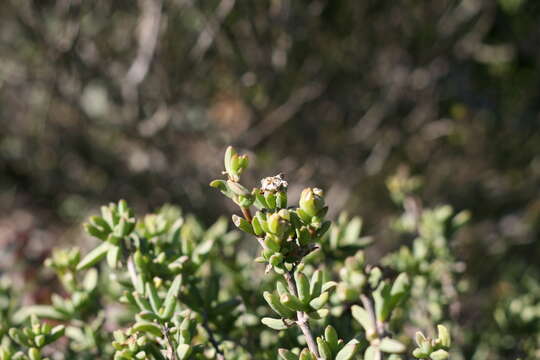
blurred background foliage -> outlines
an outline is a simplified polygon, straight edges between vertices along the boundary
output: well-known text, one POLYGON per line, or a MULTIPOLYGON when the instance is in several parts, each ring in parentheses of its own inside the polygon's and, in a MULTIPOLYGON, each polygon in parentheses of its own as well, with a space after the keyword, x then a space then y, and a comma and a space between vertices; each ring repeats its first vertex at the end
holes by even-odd
MULTIPOLYGON (((22 266, 24 276, 31 279, 33 266, 40 265, 53 244, 84 239, 77 223, 99 204, 125 197, 142 212, 166 202, 176 203, 211 223, 231 205, 218 194, 208 190, 208 183, 221 168, 223 150, 228 143, 250 152, 257 168, 250 181, 282 171, 292 181, 290 193, 298 195, 302 186, 317 184, 326 189, 332 218, 343 208, 364 218, 367 233, 375 235, 379 253, 400 245, 384 232, 396 211, 384 183, 391 174, 407 171, 424 179, 419 197, 428 206, 449 202, 456 210, 470 209, 473 220, 453 244, 458 258, 465 263, 470 292, 463 298, 458 321, 471 331, 469 356, 511 356, 521 342, 530 342, 540 327, 539 283, 540 229, 540 1, 530 0, 345 1, 239 0, 114 0, 4 0, 0 6, 0 268, 22 266), (520 306, 537 307, 520 322, 512 314, 522 314, 520 306), (511 331, 522 336, 502 339, 494 334, 511 331), (482 337, 483 349, 474 342, 482 337)), ((36 290, 32 302, 47 297, 36 290)))

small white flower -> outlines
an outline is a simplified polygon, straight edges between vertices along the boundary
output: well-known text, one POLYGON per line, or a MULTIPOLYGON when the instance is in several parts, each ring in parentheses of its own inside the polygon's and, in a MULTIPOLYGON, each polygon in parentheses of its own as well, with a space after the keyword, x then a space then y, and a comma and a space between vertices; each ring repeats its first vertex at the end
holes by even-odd
POLYGON ((284 180, 284 175, 281 173, 275 176, 267 177, 261 180, 261 190, 273 192, 288 188, 288 182, 284 180))

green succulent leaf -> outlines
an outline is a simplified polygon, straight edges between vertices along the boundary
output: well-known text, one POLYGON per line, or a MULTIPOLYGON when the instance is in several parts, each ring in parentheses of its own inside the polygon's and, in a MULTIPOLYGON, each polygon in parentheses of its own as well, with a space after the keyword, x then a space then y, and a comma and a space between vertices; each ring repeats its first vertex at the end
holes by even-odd
POLYGON ((81 260, 77 266, 77 270, 79 271, 87 269, 93 266, 102 260, 106 255, 109 250, 111 245, 105 241, 97 247, 91 251, 81 260))
POLYGON ((266 317, 265 317, 261 319, 262 323, 272 329, 277 330, 284 330, 288 328, 283 319, 278 319, 266 317))

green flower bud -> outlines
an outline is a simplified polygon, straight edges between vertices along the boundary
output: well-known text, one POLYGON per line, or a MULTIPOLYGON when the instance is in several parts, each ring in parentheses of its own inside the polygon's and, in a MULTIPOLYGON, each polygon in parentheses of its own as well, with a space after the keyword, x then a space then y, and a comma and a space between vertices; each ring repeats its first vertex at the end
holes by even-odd
POLYGON ((267 217, 267 220, 268 226, 270 233, 271 233, 279 237, 283 237, 282 236, 289 228, 289 222, 281 217, 279 213, 275 213, 267 217))
POLYGON ((280 243, 277 241, 275 240, 280 240, 276 238, 276 237, 269 234, 265 237, 264 244, 267 248, 268 249, 272 250, 272 252, 279 252, 281 248, 280 243))
POLYGON ((34 339, 34 341, 36 345, 38 348, 42 348, 46 343, 46 339, 45 335, 37 335, 34 339))
POLYGON ((422 332, 418 331, 415 334, 415 341, 418 347, 422 347, 424 343, 429 342, 423 334, 422 332))
POLYGON ((312 217, 317 215, 324 207, 324 203, 323 194, 322 190, 315 188, 305 188, 302 193, 299 204, 300 205, 300 209, 310 216, 312 217))
POLYGON ((442 349, 438 349, 440 350, 435 351, 430 354, 430 359, 433 360, 445 360, 449 358, 449 356, 448 352, 442 349))
POLYGON ((417 348, 413 350, 412 355, 417 358, 422 359, 428 357, 428 354, 423 352, 420 348, 417 348))
POLYGON ((38 349, 33 347, 29 349, 28 353, 30 360, 41 360, 41 351, 38 349))
POLYGON ((279 253, 275 253, 270 257, 269 262, 272 266, 277 266, 282 263, 284 258, 283 254, 279 253))
POLYGON ((450 348, 451 344, 451 339, 450 334, 448 330, 445 326, 441 325, 437 325, 438 333, 438 339, 437 339, 440 345, 446 349, 450 348))
POLYGON ((230 145, 225 152, 224 162, 225 170, 230 179, 234 181, 239 181, 239 177, 243 171, 247 167, 249 163, 247 155, 238 155, 234 148, 233 149, 230 145))
POLYGON ((278 213, 279 216, 283 219, 287 221, 291 221, 289 220, 291 219, 289 210, 285 209, 281 209, 278 213))

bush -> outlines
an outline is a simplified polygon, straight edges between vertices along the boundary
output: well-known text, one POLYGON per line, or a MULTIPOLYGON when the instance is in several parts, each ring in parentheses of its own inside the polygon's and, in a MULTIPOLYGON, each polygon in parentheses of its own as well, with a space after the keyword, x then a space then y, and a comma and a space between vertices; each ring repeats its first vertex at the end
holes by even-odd
MULTIPOLYGON (((64 293, 52 295, 51 304, 16 307, 20 299, 7 280, 3 280, 0 287, 0 359, 111 359, 321 359, 398 359, 411 358, 439 360, 448 358, 452 339, 452 358, 462 358, 462 347, 470 336, 455 320, 460 292, 467 288, 462 277, 463 265, 453 257, 450 241, 469 218, 468 212, 455 213, 449 205, 425 209, 414 194, 420 183, 418 179, 401 174, 390 179, 387 184, 393 200, 405 210, 390 229, 403 239, 403 246, 379 258, 365 251, 376 239, 362 235, 362 219, 342 213, 334 224, 325 218, 327 211, 323 190, 309 187, 302 192, 298 205, 288 205, 287 182, 282 174, 263 179, 260 186, 250 191, 240 183, 242 172, 248 167, 248 159, 229 147, 225 155, 225 180, 215 180, 210 184, 238 204, 241 215, 232 215, 237 230, 229 231, 223 217, 206 230, 194 216, 182 214, 180 208, 166 205, 154 213, 138 219, 124 200, 102 207, 100 216, 93 216, 83 225, 86 232, 101 242, 84 257, 77 248, 55 250, 45 265, 55 271, 64 289, 64 293)), ((498 316, 507 320, 505 304, 501 304, 498 316)), ((530 308, 532 299, 521 299, 519 303, 530 308)), ((535 341, 531 339, 527 345, 533 355, 535 341)))

